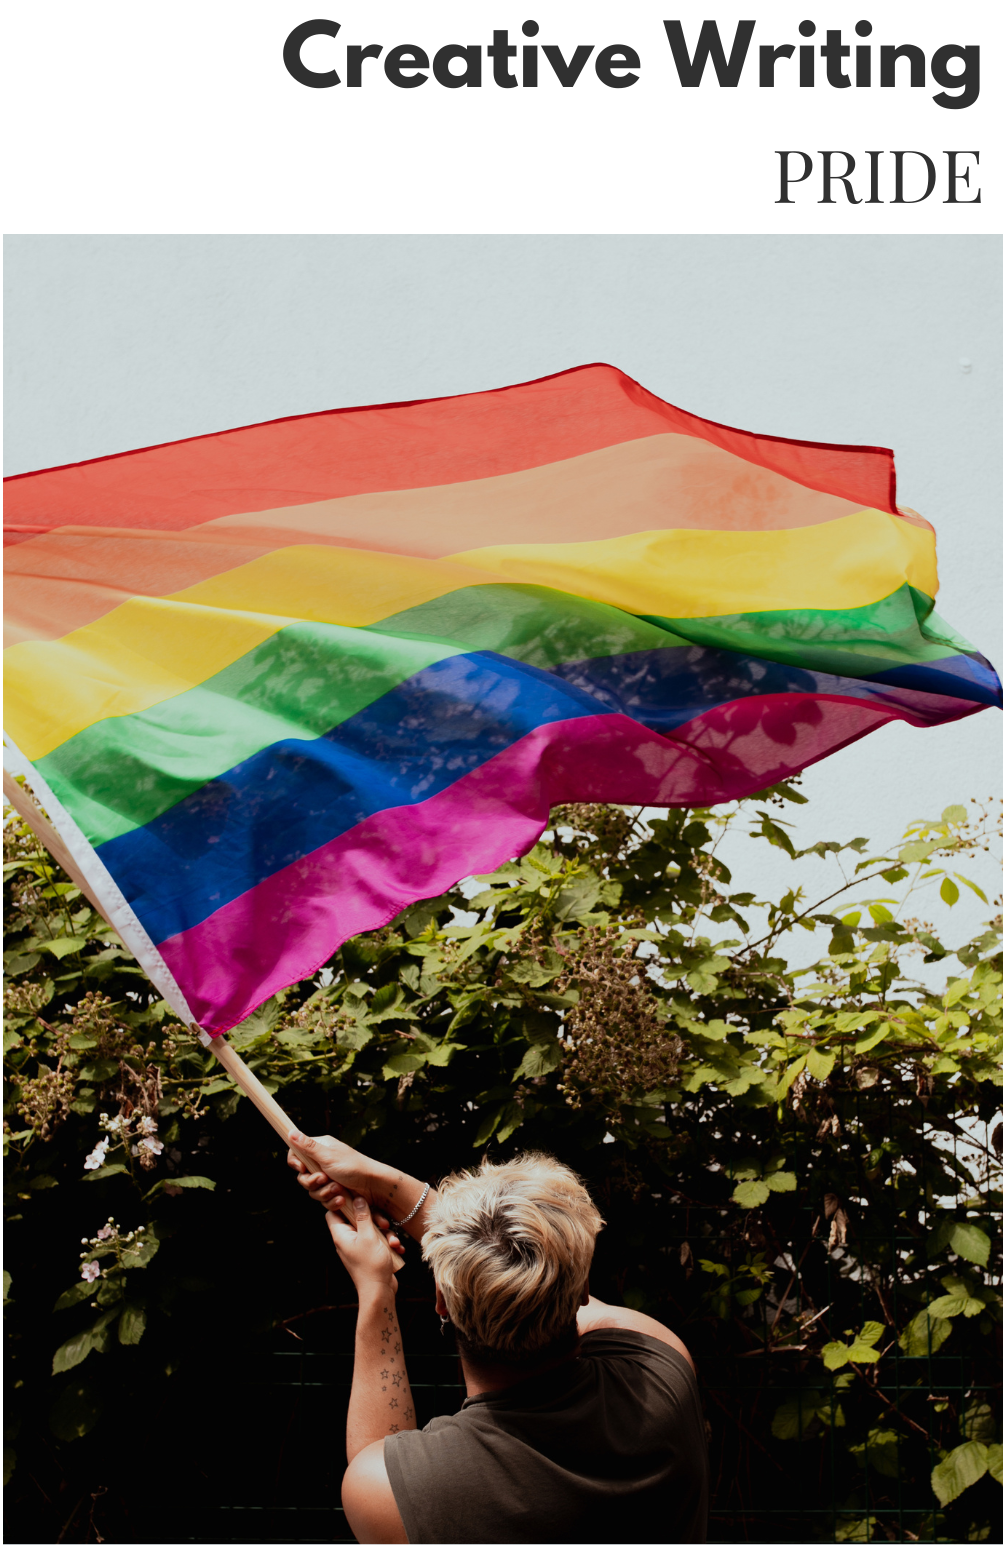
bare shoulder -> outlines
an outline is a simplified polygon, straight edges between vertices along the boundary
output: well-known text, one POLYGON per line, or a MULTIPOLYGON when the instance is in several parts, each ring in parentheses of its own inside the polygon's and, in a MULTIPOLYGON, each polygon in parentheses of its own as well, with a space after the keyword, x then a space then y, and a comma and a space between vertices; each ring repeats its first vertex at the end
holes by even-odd
POLYGON ((385 1465, 383 1439, 369 1445, 358 1453, 348 1467, 342 1485, 342 1501, 350 1528, 361 1545, 407 1545, 408 1538, 394 1496, 385 1465))
POLYGON ((668 1345, 681 1354, 695 1372, 695 1364, 685 1344, 675 1333, 655 1318, 625 1307, 606 1304, 591 1296, 588 1302, 579 1310, 577 1320, 579 1334, 583 1335, 592 1330, 609 1329, 622 1329, 634 1331, 651 1337, 668 1345))

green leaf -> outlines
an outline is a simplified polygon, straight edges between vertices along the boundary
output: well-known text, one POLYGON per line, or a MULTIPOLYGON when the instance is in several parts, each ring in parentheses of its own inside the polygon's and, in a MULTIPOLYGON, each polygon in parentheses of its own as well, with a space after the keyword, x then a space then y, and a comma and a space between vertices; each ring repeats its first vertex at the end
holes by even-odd
POLYGON ((555 949, 548 947, 542 951, 540 960, 529 957, 517 959, 506 967, 506 975, 510 980, 533 987, 538 987, 560 975, 566 967, 566 963, 555 949))
POLYGON ((498 1107, 485 1115, 480 1124, 473 1142, 475 1148, 483 1145, 490 1140, 499 1124, 504 1107, 498 1107))
POLYGON ((227 1035, 227 1041, 242 1053, 249 1050, 256 1041, 268 1036, 281 1017, 282 1007, 277 998, 273 997, 257 1007, 248 1017, 230 1030, 227 1035))
POLYGON ((120 1064, 118 1060, 103 1058, 83 1064, 78 1070, 77 1075, 79 1079, 94 1082, 105 1082, 120 1070, 120 1064))
POLYGON ((23 954, 11 953, 4 956, 4 970, 7 975, 14 976, 23 974, 31 970, 39 961, 41 957, 36 951, 23 954))
POLYGON ((29 1189, 34 1190, 40 1190, 49 1189, 58 1186, 59 1182, 54 1176, 47 1174, 39 1174, 32 1179, 29 1183, 29 1189))
POLYGON ((524 1121, 524 1112, 521 1106, 513 1102, 504 1107, 495 1135, 498 1143, 504 1143, 524 1121))
POLYGON ((723 1084, 724 1092, 733 1098, 743 1095, 751 1088, 766 1082, 767 1074, 765 1070, 753 1064, 746 1064, 741 1070, 737 1077, 723 1084))
POLYGON ((102 1403, 93 1390, 79 1379, 65 1386, 52 1405, 49 1416, 49 1426, 55 1437, 64 1442, 73 1441, 91 1431, 99 1419, 102 1411, 102 1403))
POLYGON ((364 1023, 368 1025, 395 1019, 414 1019, 415 1013, 409 1006, 405 995, 398 983, 394 982, 380 987, 364 1006, 364 1023))
POLYGON ((948 1237, 950 1245, 956 1254, 978 1266, 984 1268, 988 1266, 990 1251, 990 1238, 981 1228, 969 1222, 962 1221, 953 1224, 949 1230, 948 1237))
POLYGON ((778 1087, 778 1100, 784 1100, 795 1080, 805 1067, 807 1059, 803 1054, 797 1058, 787 1067, 778 1087))
POLYGON ((85 1181, 103 1180, 117 1174, 129 1174, 128 1167, 122 1163, 104 1164, 96 1170, 87 1173, 81 1178, 85 1181))
POLYGON ((89 1282, 81 1280, 60 1295, 53 1307, 53 1313, 74 1306, 92 1296, 98 1289, 99 1281, 89 1282))
POLYGON ((938 1319, 931 1317, 928 1309, 923 1309, 908 1322, 899 1338, 899 1344, 906 1357, 925 1357, 939 1350, 951 1333, 952 1327, 949 1319, 938 1319))
POLYGON ((985 1306, 983 1301, 967 1293, 963 1294, 950 1293, 936 1298, 929 1304, 927 1313, 934 1319, 950 1319, 958 1316, 973 1317, 981 1313, 985 1306))
POLYGON ((875 1515, 857 1516, 843 1517, 838 1521, 834 1533, 834 1538, 838 1545, 857 1545, 857 1542, 867 1542, 874 1541, 877 1535, 877 1520, 875 1515))
POLYGON ((1003 1443, 987 1445, 986 1452, 988 1473, 1003 1486, 1003 1443))
POLYGON ((427 1059, 425 1054, 410 1052, 403 1052, 390 1057, 383 1065, 382 1075, 385 1080, 399 1078, 409 1073, 414 1073, 424 1066, 427 1059))
POLYGON ((856 1341, 849 1346, 849 1361, 856 1363, 875 1363, 880 1361, 881 1354, 875 1349, 856 1341))
POLYGON ((513 1082, 525 1079, 545 1076, 560 1065, 562 1058, 562 1049, 560 1043, 555 1039, 551 1042, 532 1045, 525 1053, 519 1066, 513 1075, 513 1082))
POLYGON ((441 1044, 427 1054, 426 1059, 427 1065, 434 1067, 448 1067, 454 1055, 467 1049, 461 1042, 449 1041, 441 1044))
POLYGON ((884 1332, 885 1328, 880 1322, 868 1321, 856 1335, 852 1343, 848 1346, 842 1341, 830 1341, 822 1350, 823 1361, 826 1367, 833 1370, 841 1367, 850 1362, 859 1363, 872 1363, 880 1360, 880 1353, 874 1348, 884 1332))
POLYGON ((962 1415, 959 1424, 960 1435, 965 1439, 976 1440, 989 1444, 994 1444, 997 1434, 997 1426, 992 1407, 983 1400, 975 1399, 969 1403, 962 1415))
POLYGON ((967 809, 964 805, 954 804, 945 808, 942 813, 941 820, 946 823, 951 824, 964 824, 967 820, 967 809))
MULTIPOLYGON (((169 1183, 184 1189, 199 1189, 214 1190, 216 1186, 216 1181, 208 1177, 197 1175, 188 1175, 184 1176, 171 1176, 169 1183)), ((153 1251, 148 1258, 152 1258, 153 1251)))
POLYGON ((768 1200, 771 1188, 768 1183, 761 1180, 746 1180, 737 1185, 732 1195, 732 1200, 744 1208, 751 1208, 762 1205, 768 1200))
POLYGON ((951 878, 945 876, 940 887, 940 894, 941 898, 949 907, 953 907, 958 900, 960 894, 957 886, 951 878))
POLYGON ((593 912, 602 895, 603 881, 590 873, 576 878, 564 887, 558 897, 554 908, 556 917, 563 922, 579 921, 593 912))
POLYGON ((956 874, 955 878, 976 894, 984 903, 988 904, 988 898, 982 889, 976 884, 968 878, 960 874, 956 874))
POLYGON ((907 863, 922 862, 944 846, 955 846, 952 842, 945 843, 943 839, 926 840, 915 840, 904 844, 900 847, 899 856, 902 862, 907 863))
MULTIPOLYGON (((810 1435, 808 1430, 816 1416, 831 1403, 824 1391, 806 1389, 799 1396, 788 1401, 779 1407, 772 1420, 771 1429, 772 1435, 781 1440, 801 1440, 810 1435)), ((822 1429, 815 1429, 817 1434, 822 1429)))
POLYGON ((891 1032, 891 1025, 884 1023, 876 1026, 854 1044, 854 1055, 864 1055, 872 1050, 879 1044, 888 1037, 891 1032))
POLYGON ((353 1024, 340 1026, 336 1035, 336 1043, 340 1049, 356 1051, 362 1050, 373 1039, 374 1031, 364 1026, 353 1024))
POLYGON ((971 982, 966 978, 959 978, 952 982, 944 995, 944 1004, 946 1008, 950 1008, 971 991, 971 982))
MULTIPOLYGON (((160 1246, 160 1240, 148 1231, 140 1235, 122 1251, 121 1264, 125 1270, 145 1268, 156 1254, 160 1246)), ((197 1180, 202 1177, 187 1177, 189 1185, 193 1178, 197 1180)), ((185 1180, 179 1179, 174 1184, 184 1184, 185 1180)))
POLYGON ((977 1482, 987 1471, 989 1458, 986 1445, 976 1441, 968 1441, 953 1449, 932 1471, 931 1484, 938 1499, 944 1507, 953 1502, 969 1487, 977 1482))
POLYGON ((110 1336, 111 1325, 118 1317, 121 1308, 117 1306, 102 1314, 97 1321, 85 1330, 71 1337, 58 1348, 53 1357, 52 1366, 53 1375, 68 1371, 86 1359, 92 1351, 102 1352, 106 1349, 110 1336))
POLYGON ((123 1310, 119 1321, 118 1332, 119 1343, 126 1345, 133 1345, 138 1344, 142 1337, 146 1327, 146 1310, 141 1304, 127 1303, 123 1310))
POLYGON ((813 1046, 807 1053, 806 1068, 810 1075, 818 1081, 824 1083, 830 1075, 835 1064, 836 1056, 833 1052, 825 1053, 813 1046))
POLYGON ((78 953, 88 941, 86 937, 80 936, 64 936, 52 940, 36 941, 36 948, 48 952, 59 960, 71 954, 78 953))
POLYGON ((775 822, 763 812, 758 812, 760 816, 761 831, 752 835, 766 837, 770 845, 781 848, 793 859, 796 855, 795 850, 790 838, 780 825, 775 822))
POLYGON ((765 1182, 771 1191, 778 1192, 794 1192, 797 1188, 797 1179, 795 1173, 784 1170, 780 1170, 765 1177, 765 1182))
POLYGON ((876 1427, 869 1431, 863 1443, 851 1445, 849 1450, 856 1458, 861 1467, 868 1467, 885 1476, 895 1479, 899 1476, 899 1449, 901 1440, 898 1432, 892 1429, 876 1427))
POLYGON ((12 1445, 5 1444, 3 1451, 3 1483, 5 1487, 13 1475, 16 1465, 16 1452, 12 1445))

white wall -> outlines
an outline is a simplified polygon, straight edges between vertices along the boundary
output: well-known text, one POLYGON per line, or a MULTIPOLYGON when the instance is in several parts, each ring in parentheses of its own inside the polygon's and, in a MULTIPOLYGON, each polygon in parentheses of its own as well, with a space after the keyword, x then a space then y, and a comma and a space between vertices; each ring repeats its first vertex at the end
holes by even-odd
MULTIPOLYGON (((1003 241, 977 237, 197 237, 19 237, 6 241, 6 471, 17 472, 274 417, 343 405, 471 391, 534 377, 590 360, 608 360, 684 409, 741 427, 796 438, 888 445, 896 449, 900 500, 933 520, 940 537, 941 612, 998 664, 1003 664, 1003 543, 999 497, 1003 241)), ((1001 789, 1003 715, 985 714, 929 732, 893 725, 809 771, 804 784, 813 801, 799 820, 800 839, 870 834, 879 845, 893 840, 909 817, 1001 789)), ((757 884, 786 884, 785 861, 770 851, 758 857, 757 884)))

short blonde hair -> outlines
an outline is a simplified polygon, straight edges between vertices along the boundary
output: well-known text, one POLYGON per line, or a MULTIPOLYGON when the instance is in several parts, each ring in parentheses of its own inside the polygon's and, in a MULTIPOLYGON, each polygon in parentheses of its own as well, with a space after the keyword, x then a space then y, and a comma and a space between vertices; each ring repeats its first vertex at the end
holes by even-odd
POLYGON ((578 1309, 587 1280, 596 1240, 604 1222, 579 1178, 566 1166, 545 1154, 529 1153, 502 1164, 483 1160, 480 1168, 451 1175, 440 1185, 437 1207, 423 1240, 423 1256, 430 1263, 463 1348, 475 1360, 516 1363, 542 1359, 562 1341, 573 1337, 578 1309))

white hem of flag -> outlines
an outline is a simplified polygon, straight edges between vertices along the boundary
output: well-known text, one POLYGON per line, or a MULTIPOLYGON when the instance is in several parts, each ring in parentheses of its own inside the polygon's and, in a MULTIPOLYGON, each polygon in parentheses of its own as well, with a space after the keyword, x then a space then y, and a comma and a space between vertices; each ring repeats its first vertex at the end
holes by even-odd
POLYGON ((10 772, 23 777, 94 892, 126 947, 130 950, 164 1000, 186 1025, 195 1026, 195 1019, 179 986, 153 942, 96 851, 37 769, 24 755, 6 733, 4 739, 4 762, 10 772))

